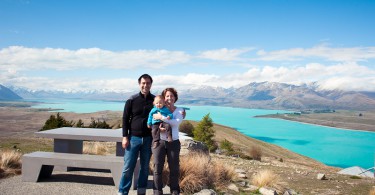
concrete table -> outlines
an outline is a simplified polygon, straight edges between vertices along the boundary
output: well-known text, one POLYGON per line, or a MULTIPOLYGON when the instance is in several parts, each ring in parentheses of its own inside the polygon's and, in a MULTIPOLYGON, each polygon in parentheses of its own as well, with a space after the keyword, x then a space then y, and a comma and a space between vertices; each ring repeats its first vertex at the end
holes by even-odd
POLYGON ((83 141, 95 141, 112 142, 116 142, 116 156, 124 156, 124 150, 122 147, 122 129, 107 129, 85 128, 64 127, 60 128, 43 131, 37 132, 34 134, 38 137, 50 138, 54 139, 54 152, 67 153, 82 154, 83 148, 83 141))

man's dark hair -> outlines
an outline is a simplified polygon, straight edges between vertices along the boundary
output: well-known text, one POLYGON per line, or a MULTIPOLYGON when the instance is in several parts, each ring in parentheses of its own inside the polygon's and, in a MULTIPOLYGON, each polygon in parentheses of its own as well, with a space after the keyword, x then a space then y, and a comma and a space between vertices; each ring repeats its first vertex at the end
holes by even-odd
POLYGON ((152 85, 153 81, 153 80, 151 76, 147 74, 144 74, 140 76, 138 80, 139 85, 140 83, 142 78, 145 79, 150 79, 152 85))

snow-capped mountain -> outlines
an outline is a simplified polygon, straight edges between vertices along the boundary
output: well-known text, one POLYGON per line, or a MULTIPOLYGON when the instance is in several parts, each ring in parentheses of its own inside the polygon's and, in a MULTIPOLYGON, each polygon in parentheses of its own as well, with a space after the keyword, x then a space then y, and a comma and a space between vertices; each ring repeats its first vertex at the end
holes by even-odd
MULTIPOLYGON (((282 83, 272 82, 262 82, 260 83, 250 83, 244 86, 237 88, 226 88, 220 87, 200 86, 185 90, 179 90, 179 104, 200 105, 208 105, 229 106, 251 108, 282 109, 345 109, 366 110, 375 109, 375 92, 364 92, 333 90, 321 90, 317 83, 304 84, 300 86, 282 83)), ((33 98, 74 98, 103 100, 122 101, 126 100, 131 94, 137 93, 137 91, 124 93, 95 91, 87 92, 73 92, 51 91, 32 91, 27 89, 14 87, 8 87, 20 96, 26 99, 33 98)), ((157 90, 152 92, 159 93, 157 90)))

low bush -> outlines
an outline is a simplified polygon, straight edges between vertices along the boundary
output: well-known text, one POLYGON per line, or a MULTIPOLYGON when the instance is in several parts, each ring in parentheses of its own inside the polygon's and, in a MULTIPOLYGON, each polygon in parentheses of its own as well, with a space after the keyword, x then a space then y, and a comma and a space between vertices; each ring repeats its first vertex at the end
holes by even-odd
POLYGON ((187 136, 192 137, 193 137, 193 133, 194 127, 189 121, 183 120, 180 125, 179 127, 179 131, 187 134, 187 136))
POLYGON ((363 179, 361 177, 357 176, 350 176, 351 179, 363 179))
POLYGON ((254 146, 252 147, 251 147, 250 151, 250 155, 252 159, 257 160, 261 161, 259 160, 261 160, 262 152, 260 148, 261 147, 254 146))
POLYGON ((227 151, 228 152, 232 152, 234 151, 233 147, 233 143, 232 143, 226 139, 224 139, 224 140, 220 142, 220 148, 227 151))

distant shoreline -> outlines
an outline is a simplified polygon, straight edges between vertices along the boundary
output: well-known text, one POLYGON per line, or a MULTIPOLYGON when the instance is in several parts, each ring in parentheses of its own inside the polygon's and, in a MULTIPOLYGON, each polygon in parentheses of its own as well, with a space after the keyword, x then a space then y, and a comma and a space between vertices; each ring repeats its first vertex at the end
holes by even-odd
POLYGON ((294 120, 281 118, 273 117, 266 117, 258 116, 256 117, 263 118, 270 118, 279 120, 283 120, 293 122, 300 123, 304 124, 313 125, 324 127, 337 129, 351 131, 355 131, 370 132, 374 132, 375 134, 375 131, 371 130, 367 130, 353 129, 345 128, 341 127, 337 127, 329 126, 318 124, 305 122, 294 120))
MULTIPOLYGON (((271 118, 280 119, 314 125, 326 127, 352 131, 356 131, 375 132, 375 111, 357 111, 340 110, 330 113, 320 113, 298 114, 279 114, 259 115, 254 117, 265 118, 271 118), (364 113, 363 117, 358 117, 358 113, 364 113)), ((50 113, 57 112, 61 112, 65 115, 76 115, 83 114, 85 113, 66 112, 62 109, 53 108, 33 108, 32 106, 41 102, 15 101, 0 101, 0 108, 4 108, 25 109, 36 111, 45 111, 50 113)), ((121 112, 119 111, 97 111, 100 112, 121 112)), ((95 112, 91 112, 92 114, 97 113, 95 112)))
POLYGON ((307 124, 320 126, 345 130, 352 131, 375 132, 375 112, 369 112, 369 117, 365 119, 360 119, 355 116, 348 116, 348 111, 337 111, 340 113, 334 113, 304 114, 299 115, 289 114, 282 114, 260 115, 254 117, 263 118, 271 118, 284 120, 302 123, 307 124), (350 119, 352 119, 351 122, 346 122, 350 119))

